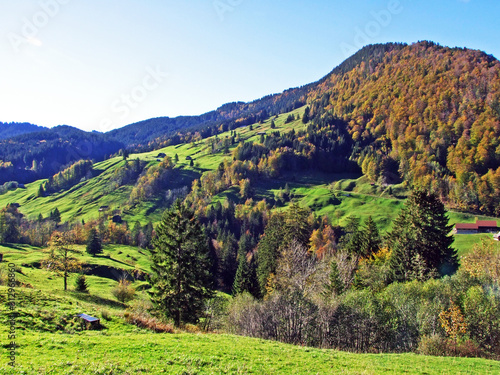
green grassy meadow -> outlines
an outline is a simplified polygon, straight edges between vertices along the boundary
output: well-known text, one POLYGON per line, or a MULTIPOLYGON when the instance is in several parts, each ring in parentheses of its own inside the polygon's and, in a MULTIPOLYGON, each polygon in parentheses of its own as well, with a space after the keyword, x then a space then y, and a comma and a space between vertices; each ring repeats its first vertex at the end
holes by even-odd
MULTIPOLYGON (((276 342, 226 334, 178 333, 156 333, 125 323, 122 306, 106 304, 104 298, 85 301, 74 292, 56 293, 19 287, 16 298, 16 342, 17 348, 16 366, 13 370, 4 358, 0 362, 0 374, 162 374, 338 374, 496 374, 500 369, 500 362, 478 359, 422 356, 413 354, 359 354, 289 345, 276 342), (74 315, 83 312, 100 318, 105 328, 100 331, 79 331, 74 315)), ((7 348, 7 288, 2 286, 0 290, 1 341, 7 348)))

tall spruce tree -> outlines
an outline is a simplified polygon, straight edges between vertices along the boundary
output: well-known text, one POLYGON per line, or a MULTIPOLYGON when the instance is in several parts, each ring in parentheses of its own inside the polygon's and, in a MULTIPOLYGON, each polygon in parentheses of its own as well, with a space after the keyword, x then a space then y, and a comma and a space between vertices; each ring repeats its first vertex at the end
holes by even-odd
POLYGON ((379 251, 380 247, 381 241, 378 229, 375 222, 371 216, 369 216, 366 221, 363 229, 361 234, 362 256, 367 257, 371 257, 379 251))
POLYGON ((152 258, 151 268, 153 272, 150 282, 153 288, 149 293, 155 309, 157 313, 173 320, 175 325, 179 326, 183 323, 196 323, 203 312, 204 302, 214 297, 213 286, 213 278, 210 273, 211 263, 209 256, 209 251, 208 241, 204 234, 201 226, 195 217, 193 212, 181 204, 178 199, 169 210, 165 211, 162 220, 156 229, 156 236, 153 241, 152 258))
POLYGON ((295 241, 304 246, 308 246, 311 235, 312 229, 308 219, 309 211, 293 203, 285 213, 281 213, 273 214, 269 220, 265 230, 264 235, 258 246, 258 256, 257 275, 262 295, 264 296, 267 291, 266 287, 270 276, 275 274, 281 250, 285 248, 295 241))
POLYGON ((103 253, 101 240, 97 231, 94 227, 88 233, 86 249, 87 253, 91 254, 93 256, 103 253))
POLYGON ((450 275, 457 271, 458 265, 456 250, 452 247, 453 237, 449 235, 452 226, 448 224, 448 218, 443 204, 435 194, 421 189, 415 189, 407 200, 403 209, 394 223, 392 232, 388 235, 388 244, 392 254, 390 260, 393 281, 405 281, 415 279, 417 274, 421 280, 426 274, 428 279, 436 275, 450 275))

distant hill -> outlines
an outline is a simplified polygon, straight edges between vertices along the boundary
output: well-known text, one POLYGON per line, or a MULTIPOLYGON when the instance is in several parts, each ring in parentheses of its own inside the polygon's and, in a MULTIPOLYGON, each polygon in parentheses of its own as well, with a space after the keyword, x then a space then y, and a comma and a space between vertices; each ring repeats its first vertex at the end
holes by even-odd
POLYGON ((48 129, 47 128, 35 125, 28 123, 14 123, 16 122, 6 123, 0 122, 0 140, 2 139, 11 138, 19 135, 36 132, 48 129))
POLYGON ((37 179, 50 177, 59 171, 64 167, 77 161, 86 159, 99 161, 123 148, 123 144, 103 134, 86 132, 69 126, 60 126, 32 133, 23 134, 12 138, 0 140, 0 184, 9 181, 17 181, 21 183, 31 182, 37 179))

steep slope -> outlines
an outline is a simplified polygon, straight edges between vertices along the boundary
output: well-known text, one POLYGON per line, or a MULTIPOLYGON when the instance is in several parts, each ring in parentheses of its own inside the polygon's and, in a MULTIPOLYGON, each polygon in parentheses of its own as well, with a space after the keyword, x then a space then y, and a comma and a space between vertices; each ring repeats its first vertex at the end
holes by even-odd
POLYGON ((406 44, 394 43, 367 46, 343 62, 330 73, 319 81, 295 88, 291 88, 281 93, 266 96, 262 98, 248 103, 240 102, 228 103, 215 110, 199 116, 182 116, 174 118, 164 117, 150 119, 126 126, 109 132, 114 138, 130 146, 146 145, 157 138, 165 139, 179 131, 201 131, 205 136, 215 134, 215 129, 207 132, 207 128, 214 128, 223 124, 226 129, 234 128, 243 125, 247 125, 266 119, 271 116, 292 111, 304 105, 306 101, 307 96, 321 84, 325 82, 333 75, 345 74, 365 61, 382 59, 388 52, 404 48, 406 44))
POLYGON ((423 42, 387 52, 382 58, 370 58, 344 74, 333 73, 309 93, 308 101, 311 105, 313 116, 317 120, 329 114, 348 123, 348 132, 358 147, 357 160, 363 170, 373 181, 386 180, 392 175, 400 175, 409 185, 421 185, 439 192, 448 203, 458 208, 478 210, 497 215, 500 201, 500 141, 500 62, 493 57, 482 52, 455 48, 446 48, 427 42, 423 42))

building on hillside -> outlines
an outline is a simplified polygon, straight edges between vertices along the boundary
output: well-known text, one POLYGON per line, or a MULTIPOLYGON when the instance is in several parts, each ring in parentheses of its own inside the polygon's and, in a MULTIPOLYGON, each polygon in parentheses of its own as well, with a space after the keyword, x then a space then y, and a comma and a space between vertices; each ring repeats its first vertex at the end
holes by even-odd
POLYGON ((93 330, 99 329, 101 328, 100 319, 93 317, 83 313, 77 315, 75 316, 81 319, 81 326, 82 330, 90 330, 95 329, 93 330))
POLYGON ((460 223, 455 225, 454 232, 456 234, 465 234, 488 233, 496 233, 499 229, 496 221, 476 221, 476 223, 460 223))

